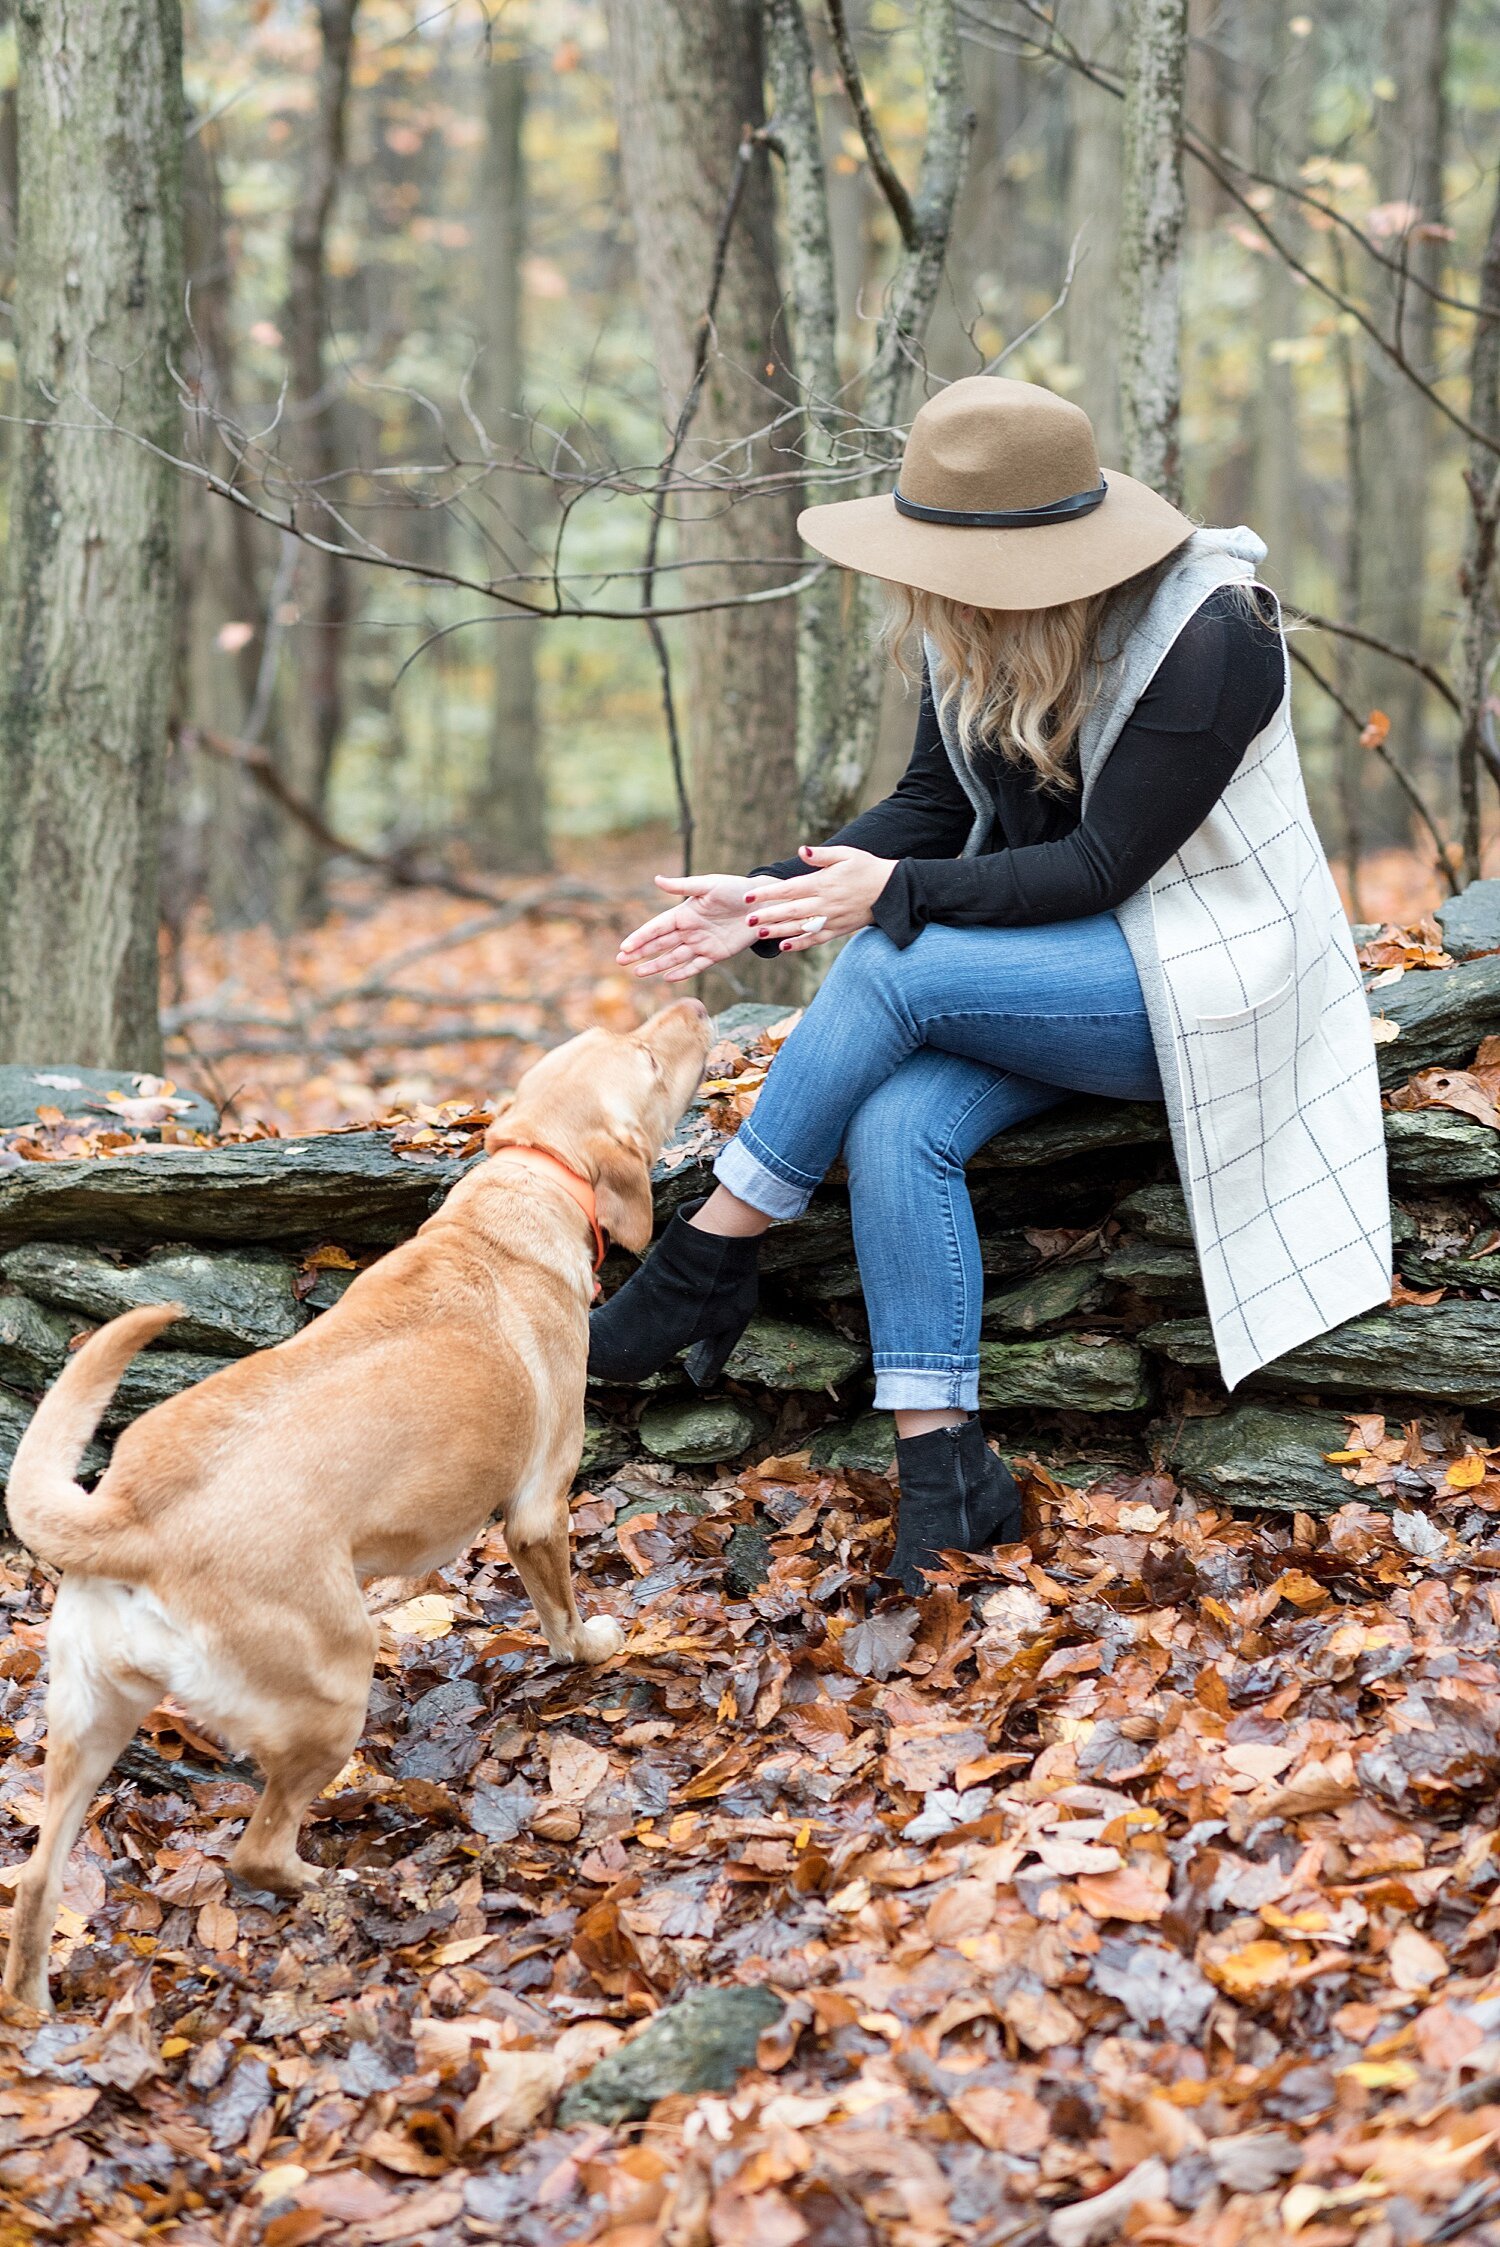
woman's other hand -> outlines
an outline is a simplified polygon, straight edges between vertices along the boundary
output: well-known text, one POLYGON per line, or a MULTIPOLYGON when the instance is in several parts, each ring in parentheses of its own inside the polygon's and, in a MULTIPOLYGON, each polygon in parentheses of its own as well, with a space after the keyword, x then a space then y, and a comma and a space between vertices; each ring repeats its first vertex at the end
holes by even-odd
MULTIPOLYGON (((668 982, 683 981, 747 949, 753 940, 749 927, 746 898, 748 883, 744 875, 711 874, 679 877, 655 877, 657 886, 682 901, 646 922, 624 939, 617 955, 618 964, 632 969, 640 979, 659 977, 668 982)), ((762 877, 758 886, 765 889, 768 878, 762 877)))
POLYGON ((798 855, 815 872, 769 885, 759 876, 749 884, 751 939, 776 938, 781 952, 795 952, 850 934, 871 923, 873 907, 898 863, 855 848, 834 845, 821 847, 803 846, 798 855))

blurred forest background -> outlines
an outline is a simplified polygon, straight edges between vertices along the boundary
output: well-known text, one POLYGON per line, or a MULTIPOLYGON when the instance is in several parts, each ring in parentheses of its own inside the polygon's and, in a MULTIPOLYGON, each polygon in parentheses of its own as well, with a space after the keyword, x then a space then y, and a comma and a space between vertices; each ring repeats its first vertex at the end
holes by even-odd
POLYGON ((83 340, 69 308, 106 269, 75 144, 49 126, 58 9, 7 10, 0 51, 0 503, 9 513, 0 928, 14 988, 0 1008, 0 1058, 155 1063, 136 919, 160 833, 161 1010, 170 1064, 254 1118, 325 1123, 492 1085, 562 1029, 647 1010, 610 961, 655 869, 749 863, 819 832, 900 771, 913 710, 867 653, 879 605, 797 546, 797 504, 888 483, 912 409, 941 382, 986 368, 1048 384, 1088 407, 1105 462, 1154 469, 1202 521, 1255 525, 1277 590, 1319 624, 1297 635, 1297 725, 1316 811, 1356 919, 1416 915, 1486 865, 1496 821, 1493 585, 1500 346, 1500 19, 1480 0, 1059 0, 452 0, 190 0, 181 24, 182 114, 173 112, 175 9, 162 0, 99 0, 92 64, 138 125, 136 265, 83 340), (1185 199, 1155 279, 1181 295, 1180 340, 1140 291, 1148 167, 1164 158, 1185 199), (89 447, 102 509, 137 510, 144 559, 91 576, 89 487, 59 463, 89 447), (91 706, 52 688, 71 629, 91 641, 91 706), (82 707, 118 712, 124 745, 72 750, 82 707), (47 547, 61 518, 82 524, 72 561, 47 547), (74 768, 42 817, 48 759, 74 768), (109 994, 91 1016, 70 999, 91 981, 109 994), (52 977, 43 1054, 34 991, 52 977))

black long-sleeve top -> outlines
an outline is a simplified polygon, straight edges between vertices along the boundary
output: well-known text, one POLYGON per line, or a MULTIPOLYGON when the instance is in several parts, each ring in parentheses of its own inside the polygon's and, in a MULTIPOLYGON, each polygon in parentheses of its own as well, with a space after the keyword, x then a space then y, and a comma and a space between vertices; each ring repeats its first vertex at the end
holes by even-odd
MULTIPOLYGON (((1197 829, 1225 788, 1249 745, 1276 712, 1284 685, 1281 637, 1235 590, 1219 589, 1189 619, 1128 718, 1081 814, 1077 789, 1065 795, 1038 787, 1029 768, 996 753, 981 753, 975 767, 995 801, 996 817, 982 852, 960 856, 975 816, 945 749, 925 668, 914 746, 908 768, 893 794, 860 814, 829 840, 898 861, 873 910, 873 921, 900 947, 928 924, 1032 926, 1110 911, 1144 885, 1197 829)), ((786 880, 811 871, 794 857, 754 870, 786 880)), ((754 947, 764 955, 777 951, 772 939, 754 947)))

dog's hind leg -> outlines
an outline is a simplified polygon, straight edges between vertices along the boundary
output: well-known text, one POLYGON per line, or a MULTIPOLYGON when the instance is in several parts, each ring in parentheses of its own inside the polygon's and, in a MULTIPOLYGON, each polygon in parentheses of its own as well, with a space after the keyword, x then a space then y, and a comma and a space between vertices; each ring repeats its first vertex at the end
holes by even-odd
POLYGON ((266 1774, 266 1787, 231 1858, 232 1871, 248 1885, 289 1897, 301 1894, 323 1878, 322 1869, 303 1860, 296 1849, 300 1824, 307 1809, 348 1760, 358 1743, 367 1711, 376 1644, 376 1631, 352 1586, 353 1606, 343 1644, 335 1651, 324 1648, 315 1680, 289 1676, 272 1723, 260 1722, 249 1744, 266 1774))
POLYGON ((114 1634, 95 1631, 89 1581, 68 1576, 59 1590, 49 1634, 48 1728, 43 1813, 36 1845, 17 1885, 4 1983, 8 1995, 43 2012, 51 2011, 47 1981, 48 1955, 69 1856, 94 1794, 158 1697, 161 1682, 111 1665, 104 1640, 114 1634))
POLYGON ((570 1517, 566 1487, 541 1498, 522 1496, 504 1513, 506 1548, 537 1613, 552 1656, 568 1662, 600 1663, 619 1651, 625 1641, 625 1632, 615 1619, 603 1615, 584 1621, 576 1602, 569 1544, 570 1517))

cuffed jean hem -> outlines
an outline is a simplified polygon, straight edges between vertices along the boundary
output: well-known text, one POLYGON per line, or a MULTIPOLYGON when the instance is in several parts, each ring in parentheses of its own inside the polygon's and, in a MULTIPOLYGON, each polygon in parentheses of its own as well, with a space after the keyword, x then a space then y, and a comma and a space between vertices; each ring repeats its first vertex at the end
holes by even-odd
POLYGON ((978 1410, 978 1361, 944 1366, 884 1364, 877 1358, 874 1408, 882 1410, 958 1410, 972 1413, 978 1410))
POLYGON ((712 1168, 715 1177, 729 1192, 775 1222, 801 1216, 818 1181, 808 1181, 777 1162, 768 1149, 754 1153, 746 1142, 750 1135, 748 1124, 742 1124, 738 1133, 723 1147, 712 1168))

